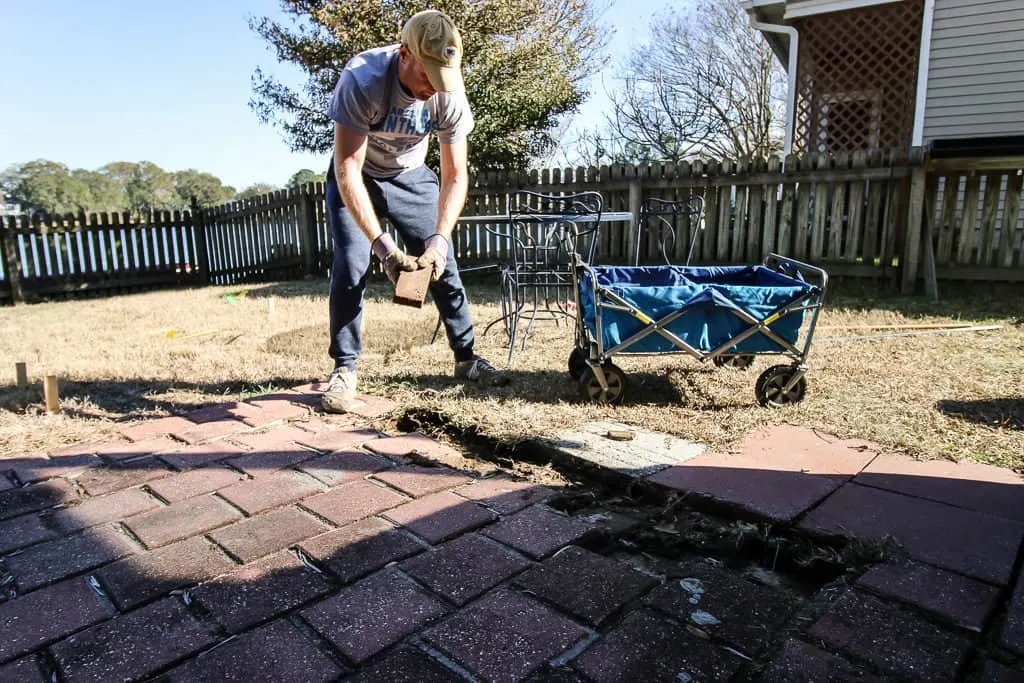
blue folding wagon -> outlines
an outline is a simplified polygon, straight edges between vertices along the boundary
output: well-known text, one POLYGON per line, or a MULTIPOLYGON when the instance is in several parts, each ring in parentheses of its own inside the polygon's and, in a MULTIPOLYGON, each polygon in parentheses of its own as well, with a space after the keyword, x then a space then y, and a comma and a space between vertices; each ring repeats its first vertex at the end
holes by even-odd
POLYGON ((806 393, 806 361, 817 320, 823 303, 828 277, 825 270, 772 253, 759 265, 707 267, 675 266, 596 266, 577 261, 575 267, 576 325, 575 344, 569 358, 569 372, 579 383, 582 397, 599 403, 620 403, 627 390, 626 374, 612 362, 613 356, 686 353, 702 362, 710 360, 720 367, 745 368, 759 355, 781 355, 791 362, 771 366, 759 376, 754 393, 760 405, 780 407, 800 402, 806 393))

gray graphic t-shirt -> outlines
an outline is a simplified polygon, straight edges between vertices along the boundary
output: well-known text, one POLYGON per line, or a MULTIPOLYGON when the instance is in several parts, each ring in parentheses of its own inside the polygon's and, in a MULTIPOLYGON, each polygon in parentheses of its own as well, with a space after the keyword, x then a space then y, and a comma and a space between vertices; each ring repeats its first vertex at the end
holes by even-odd
POLYGON ((473 128, 474 123, 465 93, 437 93, 426 101, 418 100, 406 93, 399 83, 397 70, 400 46, 392 45, 360 52, 347 63, 334 90, 328 113, 330 118, 350 130, 368 136, 364 172, 371 177, 387 178, 424 164, 428 146, 428 134, 436 132, 441 143, 449 144, 466 137, 473 128))

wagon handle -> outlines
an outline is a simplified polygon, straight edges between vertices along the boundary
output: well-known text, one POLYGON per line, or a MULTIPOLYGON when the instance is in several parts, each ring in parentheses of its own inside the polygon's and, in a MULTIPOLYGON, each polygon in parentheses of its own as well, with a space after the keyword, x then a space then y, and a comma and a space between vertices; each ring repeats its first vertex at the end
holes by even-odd
POLYGON ((771 252, 764 260, 764 266, 772 270, 791 277, 798 275, 804 280, 824 291, 827 287, 828 275, 826 271, 816 266, 771 252))

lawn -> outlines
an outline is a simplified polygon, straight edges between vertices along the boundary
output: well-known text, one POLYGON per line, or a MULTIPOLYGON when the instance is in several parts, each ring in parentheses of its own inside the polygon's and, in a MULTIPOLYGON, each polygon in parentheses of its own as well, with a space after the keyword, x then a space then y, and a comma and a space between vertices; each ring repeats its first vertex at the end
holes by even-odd
MULTIPOLYGON (((753 390, 758 373, 779 358, 762 357, 747 371, 718 369, 681 355, 617 359, 632 383, 624 405, 613 407, 582 403, 565 367, 573 336, 567 326, 538 322, 525 350, 515 352, 512 385, 498 389, 467 387, 451 379, 452 359, 443 338, 430 344, 437 315, 431 304, 420 310, 390 304, 390 288, 375 284, 365 313, 364 354, 360 367, 361 390, 396 400, 403 414, 476 431, 494 441, 513 442, 601 418, 666 432, 726 450, 756 426, 782 422, 816 428, 824 437, 861 438, 923 458, 963 458, 1024 470, 1024 288, 974 285, 944 287, 940 303, 883 295, 876 287, 854 283, 831 290, 811 354, 808 393, 802 404, 781 410, 758 407, 753 390), (846 341, 829 338, 896 331, 866 327, 952 323, 1000 324, 994 331, 846 341)), ((30 454, 82 441, 113 437, 124 424, 324 378, 329 373, 327 285, 322 281, 157 292, 0 309, 0 453, 7 456, 30 454), (41 379, 48 372, 60 376, 62 413, 48 416, 42 406, 41 379), (15 361, 27 362, 31 383, 25 390, 15 387, 15 361)), ((471 285, 474 318, 478 324, 478 353, 503 366, 506 355, 500 325, 481 337, 483 324, 499 315, 494 291, 471 285)), ((397 416, 381 426, 393 430, 397 416)))

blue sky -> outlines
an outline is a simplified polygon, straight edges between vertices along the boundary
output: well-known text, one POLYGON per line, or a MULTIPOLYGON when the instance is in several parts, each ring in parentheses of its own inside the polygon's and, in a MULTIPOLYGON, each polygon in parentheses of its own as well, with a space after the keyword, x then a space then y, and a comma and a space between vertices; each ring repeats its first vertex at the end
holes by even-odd
MULTIPOLYGON (((0 29, 4 56, 0 65, 4 94, 0 115, 0 169, 37 158, 62 162, 72 168, 95 169, 111 161, 152 161, 170 172, 190 168, 212 173, 239 190, 258 181, 282 186, 294 172, 304 167, 319 170, 327 164, 325 156, 291 152, 277 128, 261 123, 248 105, 251 94, 251 77, 257 65, 293 86, 303 81, 295 67, 277 64, 271 50, 247 25, 250 16, 280 16, 278 0, 49 0, 0 0, 0 29)), ((668 5, 660 0, 614 0, 602 19, 608 30, 614 30, 613 57, 644 36, 651 14, 668 5)), ((574 126, 590 127, 607 105, 600 82, 592 88, 595 98, 584 107, 574 126)))

